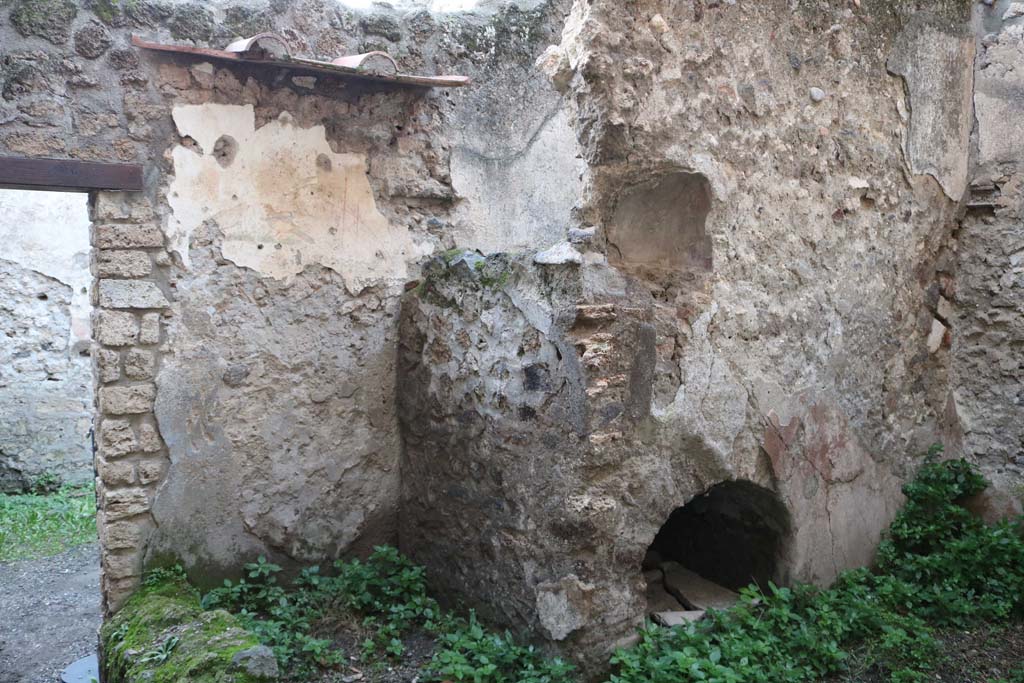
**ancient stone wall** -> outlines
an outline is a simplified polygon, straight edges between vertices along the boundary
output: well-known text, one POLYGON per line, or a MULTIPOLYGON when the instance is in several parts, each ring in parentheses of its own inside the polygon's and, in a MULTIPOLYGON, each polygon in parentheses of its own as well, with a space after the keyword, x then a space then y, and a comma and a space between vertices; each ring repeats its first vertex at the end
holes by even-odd
POLYGON ((544 46, 556 39, 563 13, 555 2, 483 7, 472 14, 430 13, 423 3, 404 3, 393 11, 312 1, 210 7, 199 3, 115 2, 77 4, 69 0, 15 0, 0 11, 0 153, 144 163, 146 191, 138 194, 99 193, 93 197, 96 370, 98 384, 98 475, 107 608, 119 606, 147 565, 178 559, 202 582, 215 581, 262 553, 286 565, 318 561, 396 539, 400 442, 395 410, 395 357, 399 295, 423 256, 484 234, 496 250, 516 210, 530 216, 520 247, 547 229, 564 236, 576 195, 571 182, 533 191, 531 178, 504 165, 573 170, 579 186, 579 164, 558 95, 531 65, 544 46), (479 82, 470 92, 398 90, 255 67, 224 68, 200 60, 144 54, 129 45, 130 35, 223 48, 232 38, 270 29, 285 35, 293 53, 320 59, 384 48, 412 73, 461 72, 479 82), (524 207, 488 213, 493 198, 514 196, 516 188, 530 188, 524 207), (486 162, 493 180, 476 186, 476 165, 500 143, 502 153, 486 162), (560 124, 551 145, 551 120, 560 124))
POLYGON ((89 359, 90 325, 89 217, 86 196, 57 193, 0 190, 0 339, 0 451, 0 492, 20 491, 42 482, 52 485, 62 482, 81 483, 92 478, 92 444, 93 392, 89 359))
POLYGON ((952 456, 962 452, 953 385, 949 297, 962 200, 969 181, 975 44, 968 2, 941 3, 926 10, 912 3, 764 2, 759 3, 605 2, 576 2, 559 45, 549 48, 538 63, 573 103, 570 114, 588 169, 572 242, 501 265, 456 256, 407 296, 401 368, 407 475, 401 520, 401 543, 431 568, 449 595, 469 596, 496 620, 538 633, 581 659, 599 662, 640 623, 646 609, 640 561, 671 512, 723 481, 742 481, 776 496, 790 516, 774 570, 776 580, 828 583, 845 569, 870 563, 877 541, 901 503, 900 487, 933 443, 943 442, 952 456))
MULTIPOLYGON (((1011 474, 1019 422, 1013 359, 1016 324, 1016 148, 997 132, 1003 110, 1013 114, 1015 16, 996 25, 980 56, 998 67, 976 78, 968 1, 915 2, 604 0, 453 3, 472 12, 431 12, 424 1, 366 7, 321 0, 228 3, 12 0, 0 10, 0 153, 143 163, 146 190, 135 194, 100 192, 91 197, 99 497, 106 605, 116 610, 149 564, 180 560, 199 581, 217 581, 260 553, 291 567, 399 540, 448 592, 486 606, 490 618, 537 632, 588 659, 629 634, 644 612, 640 559, 671 512, 720 482, 743 481, 780 503, 791 517, 776 568, 778 579, 829 582, 841 569, 869 562, 880 532, 900 504, 899 486, 936 440, 1011 474), (324 58, 384 48, 409 72, 462 72, 476 81, 464 91, 395 89, 280 70, 140 52, 128 36, 215 47, 262 30, 277 30, 297 55, 324 58), (483 260, 456 247, 519 254, 483 260)), ((984 12, 1013 11, 1001 0, 984 12)))

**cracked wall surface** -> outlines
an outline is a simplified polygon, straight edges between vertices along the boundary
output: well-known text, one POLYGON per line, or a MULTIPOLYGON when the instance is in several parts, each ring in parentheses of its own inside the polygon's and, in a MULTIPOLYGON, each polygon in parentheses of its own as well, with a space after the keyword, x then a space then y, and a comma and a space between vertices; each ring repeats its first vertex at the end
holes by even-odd
POLYGON ((21 491, 43 477, 54 476, 59 481, 79 483, 92 478, 92 382, 89 358, 90 326, 89 222, 86 196, 57 193, 2 190, 0 194, 0 323, 0 411, 5 416, 0 424, 0 492, 21 491))

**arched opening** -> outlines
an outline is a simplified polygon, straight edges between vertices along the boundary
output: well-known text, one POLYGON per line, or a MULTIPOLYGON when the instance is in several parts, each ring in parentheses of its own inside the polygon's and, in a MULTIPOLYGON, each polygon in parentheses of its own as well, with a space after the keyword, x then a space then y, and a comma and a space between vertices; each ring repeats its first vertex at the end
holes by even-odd
POLYGON ((776 579, 784 541, 789 531, 789 517, 785 508, 773 492, 746 481, 721 483, 673 511, 659 531, 645 556, 643 569, 647 583, 648 613, 678 610, 697 610, 728 607, 737 597, 734 591, 752 583, 766 589, 769 581, 776 579))

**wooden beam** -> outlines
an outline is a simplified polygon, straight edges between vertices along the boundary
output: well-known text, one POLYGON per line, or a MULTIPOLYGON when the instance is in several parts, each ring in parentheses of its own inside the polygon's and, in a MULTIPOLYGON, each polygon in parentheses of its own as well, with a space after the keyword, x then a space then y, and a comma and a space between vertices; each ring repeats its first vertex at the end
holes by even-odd
POLYGON ((104 163, 64 159, 52 159, 0 156, 0 189, 16 189, 85 192, 95 190, 141 191, 143 187, 143 167, 138 164, 104 163))

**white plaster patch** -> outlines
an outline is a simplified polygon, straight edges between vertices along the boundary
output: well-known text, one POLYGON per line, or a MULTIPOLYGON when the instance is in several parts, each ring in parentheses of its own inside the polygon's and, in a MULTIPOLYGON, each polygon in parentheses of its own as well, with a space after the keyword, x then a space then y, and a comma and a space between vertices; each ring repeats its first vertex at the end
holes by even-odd
POLYGON ((194 138, 200 149, 178 145, 172 152, 175 171, 168 198, 172 210, 167 231, 171 246, 189 266, 188 245, 192 232, 205 221, 214 220, 223 234, 222 253, 229 261, 276 279, 288 279, 313 263, 338 271, 353 294, 374 284, 391 284, 405 281, 408 261, 422 254, 406 228, 390 224, 377 208, 366 172, 367 160, 364 154, 332 152, 323 126, 300 128, 285 111, 278 119, 256 129, 253 106, 206 104, 175 107, 172 115, 180 135, 194 138))
POLYGON ((92 285, 92 275, 89 268, 89 238, 90 224, 87 195, 80 193, 48 192, 19 190, 0 190, 0 255, 0 259, 6 259, 59 281, 71 287, 72 295, 70 315, 72 328, 69 344, 73 347, 79 344, 88 344, 91 337, 90 315, 92 308, 88 291, 92 285))

